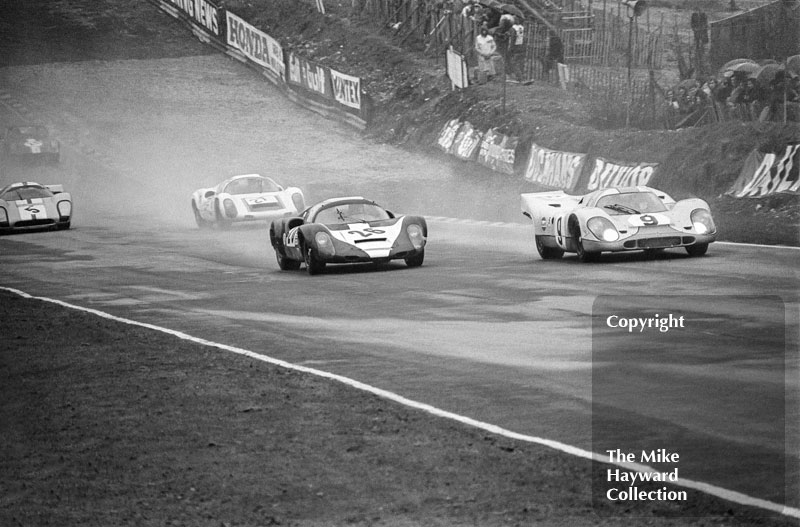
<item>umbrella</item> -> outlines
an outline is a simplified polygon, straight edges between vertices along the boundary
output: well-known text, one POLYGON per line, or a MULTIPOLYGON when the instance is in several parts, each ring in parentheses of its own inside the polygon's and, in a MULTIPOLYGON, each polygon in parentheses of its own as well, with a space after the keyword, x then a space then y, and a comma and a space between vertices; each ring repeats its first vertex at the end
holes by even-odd
POLYGON ((724 64, 720 69, 720 73, 723 73, 727 71, 733 71, 732 68, 740 64, 748 63, 755 64, 754 60, 743 58, 734 59, 724 64))
POLYGON ((768 85, 774 78, 776 74, 782 67, 777 64, 765 64, 755 71, 751 76, 757 80, 757 82, 763 85, 768 85))
POLYGON ((753 62, 742 62, 744 63, 737 64, 728 69, 736 74, 737 73, 747 75, 752 75, 761 68, 759 65, 753 62))
POLYGON ((785 65, 786 71, 791 71, 797 74, 800 74, 800 54, 789 57, 786 61, 785 65))
POLYGON ((517 6, 510 4, 500 4, 500 10, 505 12, 519 17, 524 19, 524 15, 521 10, 517 6))

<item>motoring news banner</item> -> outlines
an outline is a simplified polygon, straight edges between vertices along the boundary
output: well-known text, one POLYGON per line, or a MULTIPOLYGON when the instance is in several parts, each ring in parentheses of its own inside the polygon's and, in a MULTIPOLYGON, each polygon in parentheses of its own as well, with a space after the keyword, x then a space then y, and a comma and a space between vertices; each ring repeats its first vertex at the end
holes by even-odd
POLYGON ((592 504, 602 514, 664 514, 695 517, 713 514, 708 503, 721 503, 723 516, 725 501, 707 501, 698 506, 699 494, 681 484, 684 480, 698 481, 779 504, 786 504, 787 496, 798 496, 797 478, 787 478, 786 466, 797 466, 797 426, 787 427, 787 415, 796 415, 797 408, 787 408, 786 387, 787 378, 797 382, 796 357, 786 357, 786 310, 781 297, 686 296, 603 296, 596 297, 592 312, 592 450, 604 460, 593 463, 592 504))
POLYGON ((212 2, 205 0, 168 0, 169 5, 174 6, 187 15, 195 23, 203 27, 209 32, 217 37, 221 37, 221 22, 220 17, 222 10, 212 2))

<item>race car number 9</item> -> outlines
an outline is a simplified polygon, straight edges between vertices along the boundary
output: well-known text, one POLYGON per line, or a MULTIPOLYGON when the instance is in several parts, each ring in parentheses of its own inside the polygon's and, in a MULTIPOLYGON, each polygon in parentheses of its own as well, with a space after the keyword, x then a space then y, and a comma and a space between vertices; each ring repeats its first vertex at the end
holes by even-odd
POLYGON ((651 215, 647 214, 640 216, 640 219, 645 226, 656 225, 659 223, 657 218, 651 215))

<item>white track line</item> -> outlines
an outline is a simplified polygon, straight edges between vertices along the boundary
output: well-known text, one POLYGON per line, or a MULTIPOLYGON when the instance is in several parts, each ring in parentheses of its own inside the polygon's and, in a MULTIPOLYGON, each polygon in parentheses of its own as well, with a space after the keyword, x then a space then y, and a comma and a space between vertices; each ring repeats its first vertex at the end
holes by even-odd
MULTIPOLYGON (((309 374, 339 382, 351 387, 429 414, 454 421, 511 439, 542 445, 567 454, 625 468, 639 472, 658 472, 654 468, 636 463, 610 463, 607 456, 595 453, 557 441, 514 432, 501 427, 437 408, 428 404, 412 400, 395 393, 372 386, 353 379, 329 372, 295 364, 240 348, 195 337, 179 331, 120 317, 101 311, 71 304, 60 300, 44 297, 36 297, 17 289, 1 286, 0 288, 25 298, 53 303, 68 308, 96 315, 103 318, 168 334, 183 340, 231 352, 280 367, 309 374)), ((680 479, 668 484, 696 490, 742 505, 757 507, 791 517, 800 518, 800 509, 786 506, 694 480, 680 479)))

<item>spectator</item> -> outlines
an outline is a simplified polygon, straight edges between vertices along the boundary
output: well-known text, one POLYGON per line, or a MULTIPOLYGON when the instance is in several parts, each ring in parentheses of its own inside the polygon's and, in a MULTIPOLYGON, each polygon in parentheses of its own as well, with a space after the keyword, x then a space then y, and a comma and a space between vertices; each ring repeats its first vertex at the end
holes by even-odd
POLYGON ((479 74, 485 74, 488 80, 492 80, 496 74, 494 66, 493 57, 495 55, 497 47, 493 36, 489 34, 488 27, 484 24, 480 28, 480 33, 475 40, 475 50, 477 54, 478 62, 478 70, 479 74))
POLYGON ((515 20, 513 15, 506 13, 501 16, 498 26, 494 29, 490 29, 490 33, 494 36, 497 47, 497 52, 505 59, 510 45, 510 41, 513 37, 512 33, 515 20))
POLYGON ((470 0, 464 7, 461 12, 462 17, 475 21, 479 18, 481 13, 482 9, 480 5, 477 0, 470 0))
POLYGON ((549 78, 551 70, 556 69, 556 79, 558 76, 557 64, 564 62, 564 52, 562 40, 560 38, 557 34, 554 33, 550 35, 548 43, 548 49, 545 62, 545 73, 549 78))
POLYGON ((515 17, 515 22, 511 30, 510 45, 507 60, 507 71, 509 75, 513 75, 518 82, 523 82, 524 68, 523 62, 525 54, 524 37, 524 28, 519 17, 515 17))

